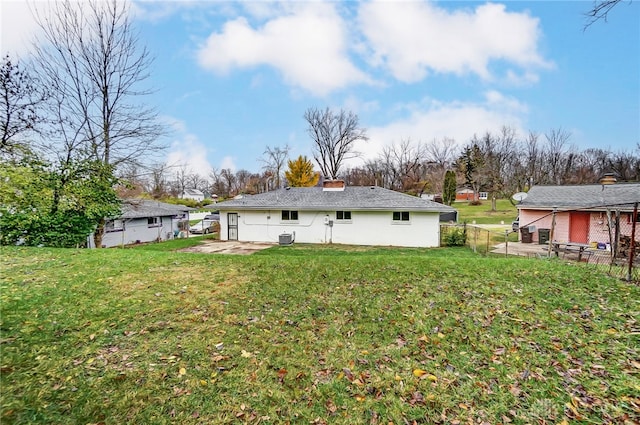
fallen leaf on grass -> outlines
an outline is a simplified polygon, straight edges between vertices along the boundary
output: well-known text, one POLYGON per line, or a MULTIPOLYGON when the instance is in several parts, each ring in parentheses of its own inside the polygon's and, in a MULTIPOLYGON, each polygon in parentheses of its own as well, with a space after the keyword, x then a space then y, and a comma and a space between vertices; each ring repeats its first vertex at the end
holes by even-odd
POLYGON ((326 408, 328 412, 332 414, 336 413, 337 409, 337 407, 333 402, 332 400, 328 400, 325 405, 326 408))
POLYGON ((184 376, 186 373, 186 369, 183 367, 179 369, 179 374, 180 376, 184 376))
POLYGON ((242 350, 241 353, 241 357, 245 358, 249 358, 253 357, 253 353, 242 350))
POLYGON ((420 378, 421 377, 428 373, 424 370, 420 369, 414 369, 413 371, 413 375, 420 378))
POLYGON ((413 375, 421 379, 427 379, 433 382, 437 382, 438 378, 434 375, 427 372, 421 369, 416 369, 413 371, 413 375))
POLYGON ((279 369, 277 374, 278 378, 278 381, 282 384, 284 383, 284 379, 288 372, 286 369, 282 368, 280 369, 279 369))
POLYGON ((217 356, 213 356, 211 360, 216 363, 221 361, 226 360, 230 357, 229 356, 215 355, 217 356))

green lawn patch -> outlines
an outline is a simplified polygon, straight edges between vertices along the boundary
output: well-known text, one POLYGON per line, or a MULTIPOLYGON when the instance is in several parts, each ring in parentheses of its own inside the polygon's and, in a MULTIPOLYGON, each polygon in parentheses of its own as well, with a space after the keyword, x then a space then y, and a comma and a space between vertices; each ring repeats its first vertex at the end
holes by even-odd
POLYGON ((451 205, 458 210, 458 222, 464 222, 471 223, 475 220, 476 224, 499 224, 502 222, 509 225, 514 221, 518 214, 516 207, 512 205, 510 201, 506 199, 500 199, 496 201, 496 211, 491 211, 491 200, 482 201, 481 205, 472 205, 467 202, 456 202, 451 205))
POLYGON ((343 424, 464 423, 632 423, 638 416, 640 386, 639 287, 600 275, 584 264, 568 265, 562 262, 477 257, 467 249, 401 249, 297 245, 289 247, 274 247, 250 256, 198 254, 136 249, 74 250, 38 248, 0 248, 1 422, 17 424, 226 423, 332 423, 343 424))

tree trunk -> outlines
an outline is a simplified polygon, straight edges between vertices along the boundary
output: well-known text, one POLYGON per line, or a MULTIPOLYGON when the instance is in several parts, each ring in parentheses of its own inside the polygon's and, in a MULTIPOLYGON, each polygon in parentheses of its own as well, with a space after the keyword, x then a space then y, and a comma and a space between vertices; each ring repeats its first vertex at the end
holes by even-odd
POLYGON ((94 233, 94 242, 95 248, 102 248, 102 242, 104 234, 105 220, 101 219, 99 222, 97 227, 94 233))

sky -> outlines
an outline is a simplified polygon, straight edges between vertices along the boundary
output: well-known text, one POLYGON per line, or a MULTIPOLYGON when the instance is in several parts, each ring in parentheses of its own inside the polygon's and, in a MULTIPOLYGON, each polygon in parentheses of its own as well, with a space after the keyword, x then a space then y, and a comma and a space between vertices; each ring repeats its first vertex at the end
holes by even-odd
MULTIPOLYGON (((423 143, 448 139, 461 148, 476 135, 499 131, 504 125, 515 129, 522 138, 532 131, 542 134, 560 128, 571 133, 570 144, 577 149, 597 148, 632 151, 640 141, 640 0, 623 1, 609 13, 608 19, 586 27, 586 14, 593 1, 424 1, 420 0, 324 1, 133 1, 130 13, 141 44, 146 46, 154 58, 148 81, 154 92, 146 101, 157 109, 160 118, 171 130, 163 141, 168 147, 163 160, 172 166, 185 165, 189 171, 207 176, 212 168, 261 172, 266 147, 289 147, 291 159, 303 154, 312 159, 312 143, 303 114, 310 108, 354 111, 370 139, 355 146, 361 157, 350 165, 376 157, 385 146, 404 141, 423 143)), ((30 41, 39 33, 28 7, 44 2, 1 0, 0 5, 2 55, 28 59, 30 41)))

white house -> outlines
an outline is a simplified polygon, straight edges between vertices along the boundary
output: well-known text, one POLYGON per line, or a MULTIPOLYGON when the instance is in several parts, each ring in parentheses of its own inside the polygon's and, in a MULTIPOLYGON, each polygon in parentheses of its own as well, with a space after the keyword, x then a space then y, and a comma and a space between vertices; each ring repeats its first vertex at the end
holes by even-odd
POLYGON ((259 242, 279 242, 288 238, 300 243, 329 243, 367 245, 422 247, 439 247, 440 213, 456 213, 454 208, 427 200, 374 186, 358 187, 352 186, 346 187, 343 181, 324 181, 323 187, 287 188, 260 194, 242 197, 217 204, 220 214, 220 239, 259 242))
MULTIPOLYGON (((151 200, 135 199, 122 201, 121 213, 119 217, 106 220, 105 225, 105 231, 102 242, 103 247, 110 247, 156 241, 162 241, 174 238, 180 221, 189 219, 189 211, 193 209, 182 205, 174 205, 151 200)), ((95 248, 92 234, 88 239, 90 248, 95 248)))
POLYGON ((182 200, 183 199, 191 199, 200 202, 204 200, 205 196, 203 192, 197 189, 184 189, 184 190, 181 195, 182 200))

